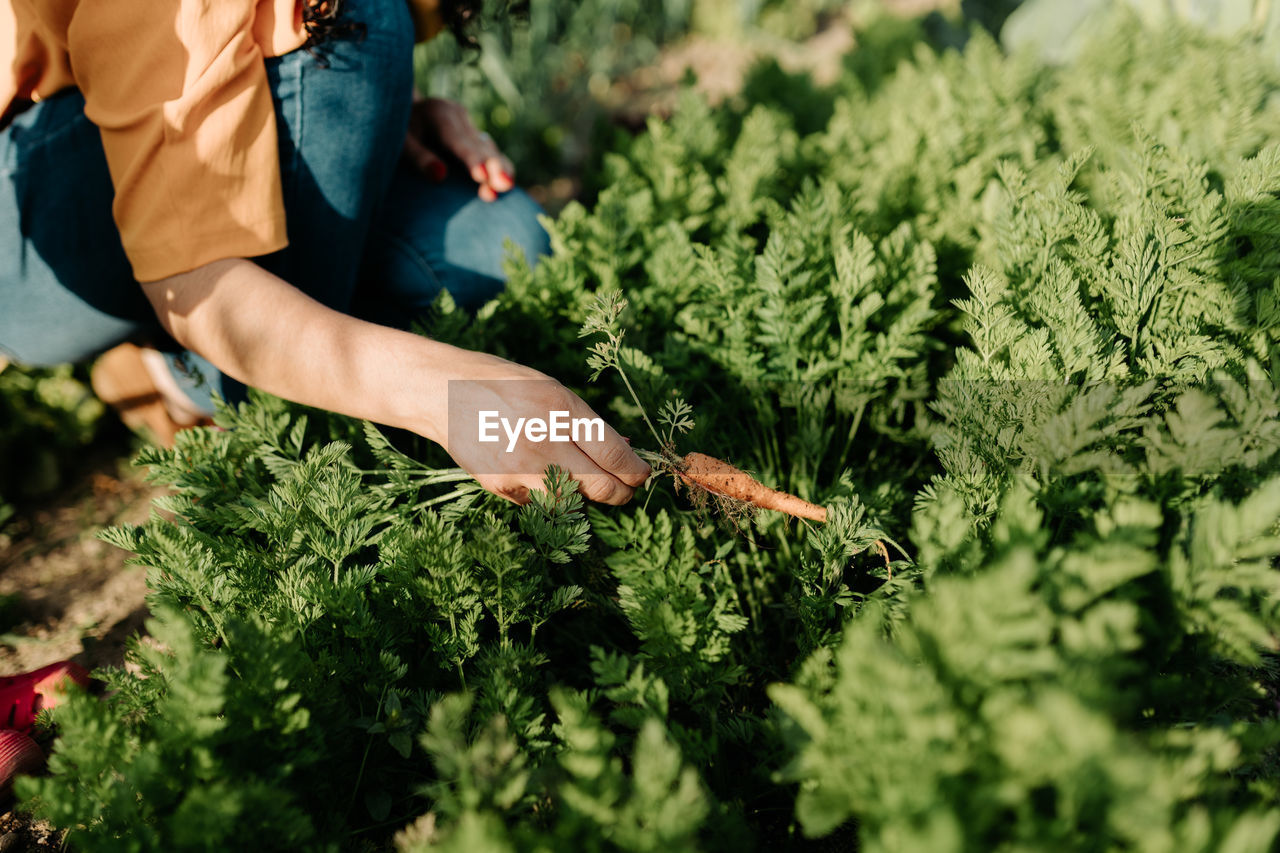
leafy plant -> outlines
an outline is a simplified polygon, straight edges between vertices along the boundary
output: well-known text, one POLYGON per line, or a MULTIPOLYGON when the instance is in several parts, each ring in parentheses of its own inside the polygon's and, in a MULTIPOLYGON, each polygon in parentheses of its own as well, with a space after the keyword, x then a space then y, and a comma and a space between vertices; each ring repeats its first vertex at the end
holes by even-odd
POLYGON ((0 530, 16 510, 11 501, 24 501, 48 495, 56 489, 65 473, 68 456, 92 442, 104 409, 69 365, 54 368, 26 369, 8 365, 0 359, 0 405, 0 530))
MULTIPOLYGON (((319 849, 397 840, 403 850, 803 849, 813 839, 874 849, 1271 849, 1278 834, 1275 639, 1280 628, 1280 421, 1276 201, 1280 194, 1278 81, 1253 44, 1175 28, 1145 32, 1139 49, 1104 40, 1077 64, 1054 70, 976 34, 962 54, 917 44, 902 64, 904 31, 816 96, 709 108, 695 99, 608 157, 596 206, 570 205, 550 227, 555 253, 534 268, 513 260, 508 290, 472 318, 443 299, 426 326, 432 335, 528 361, 577 388, 627 433, 703 448, 830 510, 825 526, 790 525, 770 512, 723 526, 663 484, 624 510, 585 509, 562 472, 548 471, 545 494, 521 509, 485 496, 458 470, 413 460, 375 429, 261 397, 141 460, 178 489, 166 518, 109 535, 150 567, 160 649, 138 646, 106 705, 80 699, 54 715, 62 733, 54 777, 22 783, 22 793, 86 849, 177 849, 197 826, 210 838, 319 849), (909 555, 888 564, 866 548, 887 530, 909 555), (585 370, 576 332, 600 333, 585 370), (1191 69, 1163 86, 1170 61, 1191 69)), ((1135 39, 1137 22, 1120 16, 1115 40, 1135 39)))

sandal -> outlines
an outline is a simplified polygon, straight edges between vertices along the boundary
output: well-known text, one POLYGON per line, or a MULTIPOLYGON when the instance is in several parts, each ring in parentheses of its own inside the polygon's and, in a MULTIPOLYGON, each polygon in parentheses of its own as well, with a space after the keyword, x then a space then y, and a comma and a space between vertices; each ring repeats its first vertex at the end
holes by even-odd
POLYGON ((58 705, 71 683, 87 689, 89 682, 88 671, 69 660, 51 664, 29 673, 0 678, 0 729, 11 729, 25 734, 31 730, 39 711, 58 705))
POLYGON ((45 756, 36 743, 28 736, 19 732, 10 730, 0 730, 0 802, 7 798, 11 791, 13 781, 16 776, 38 772, 45 765, 45 756))
POLYGON ((112 348, 100 357, 91 372, 91 384, 96 396, 115 410, 127 427, 134 431, 149 434, 158 445, 172 449, 177 432, 185 428, 211 424, 211 419, 191 410, 180 401, 181 392, 166 372, 160 353, 128 342, 112 348), (167 380, 168 389, 160 383, 167 380))

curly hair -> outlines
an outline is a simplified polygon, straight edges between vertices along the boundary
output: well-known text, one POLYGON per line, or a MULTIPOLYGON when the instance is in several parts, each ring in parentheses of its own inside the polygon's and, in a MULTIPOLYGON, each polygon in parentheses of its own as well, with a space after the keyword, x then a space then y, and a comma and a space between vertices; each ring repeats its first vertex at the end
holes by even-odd
POLYGON ((485 0, 441 0, 439 9, 443 22, 461 46, 476 48, 477 44, 473 30, 480 20, 485 0))
MULTIPOLYGON (((310 0, 303 5, 303 22, 307 34, 306 49, 311 50, 334 38, 363 35, 364 27, 358 21, 350 19, 345 13, 347 4, 340 0, 310 0)), ((467 47, 476 47, 477 43, 473 33, 474 26, 480 19, 485 0, 440 0, 439 13, 445 26, 460 44, 467 47)), ((509 6, 520 7, 523 3, 508 3, 509 6)))

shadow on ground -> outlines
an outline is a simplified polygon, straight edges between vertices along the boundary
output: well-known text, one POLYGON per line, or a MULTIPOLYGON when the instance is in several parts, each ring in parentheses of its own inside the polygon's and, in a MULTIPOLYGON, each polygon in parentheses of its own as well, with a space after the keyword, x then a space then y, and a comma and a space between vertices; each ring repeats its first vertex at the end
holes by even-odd
POLYGON ((142 473, 121 460, 118 448, 104 448, 86 457, 81 473, 51 503, 25 508, 0 541, 0 675, 26 671, 68 657, 89 668, 121 664, 128 637, 141 630, 147 615, 145 605, 145 569, 125 565, 126 554, 96 538, 106 525, 141 523, 151 514, 151 501, 165 491, 143 481, 142 473))

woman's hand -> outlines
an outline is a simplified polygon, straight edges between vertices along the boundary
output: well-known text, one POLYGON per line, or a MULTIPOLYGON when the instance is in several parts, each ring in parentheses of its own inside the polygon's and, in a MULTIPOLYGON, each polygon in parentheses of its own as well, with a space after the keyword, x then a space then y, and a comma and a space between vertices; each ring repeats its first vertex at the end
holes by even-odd
POLYGON ((631 450, 630 446, 581 399, 545 374, 488 354, 454 348, 447 359, 447 391, 435 398, 442 403, 418 430, 443 446, 460 466, 473 475, 484 489, 520 504, 528 502, 530 491, 543 489, 544 470, 551 464, 566 470, 579 484, 579 490, 588 500, 615 505, 625 504, 650 475, 650 467, 631 450))
POLYGON ((488 135, 475 127, 463 106, 455 102, 437 98, 415 98, 404 147, 404 154, 413 165, 426 176, 436 181, 444 180, 448 169, 441 155, 452 155, 464 164, 473 180, 479 185, 478 196, 485 201, 494 201, 498 195, 514 188, 514 166, 488 135))

